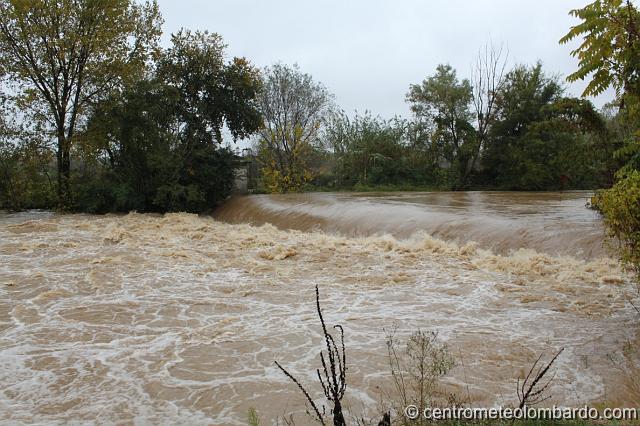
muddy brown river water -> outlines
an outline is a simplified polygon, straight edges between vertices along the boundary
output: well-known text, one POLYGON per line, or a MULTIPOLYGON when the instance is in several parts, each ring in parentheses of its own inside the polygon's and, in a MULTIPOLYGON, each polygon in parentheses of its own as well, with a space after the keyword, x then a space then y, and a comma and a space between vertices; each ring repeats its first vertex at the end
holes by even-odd
MULTIPOLYGON (((0 423, 33 423, 246 424, 247 410, 254 406, 266 425, 285 413, 304 411, 304 401, 295 387, 275 368, 274 359, 283 363, 321 397, 315 378, 321 336, 314 308, 314 285, 319 284, 327 322, 344 325, 349 365, 347 399, 356 412, 376 413, 380 387, 389 383, 384 330, 395 324, 401 337, 417 329, 436 331, 459 361, 445 381, 446 388, 469 399, 474 406, 505 405, 515 402, 516 381, 541 353, 565 348, 555 367, 551 402, 570 406, 600 402, 616 405, 637 405, 638 399, 623 365, 625 344, 637 341, 638 317, 628 301, 638 298, 634 284, 602 247, 602 227, 596 214, 584 207, 590 193, 497 193, 311 194, 232 198, 213 218, 186 214, 61 215, 41 211, 0 215, 0 423)), ((298 425, 309 421, 299 413, 298 425)))

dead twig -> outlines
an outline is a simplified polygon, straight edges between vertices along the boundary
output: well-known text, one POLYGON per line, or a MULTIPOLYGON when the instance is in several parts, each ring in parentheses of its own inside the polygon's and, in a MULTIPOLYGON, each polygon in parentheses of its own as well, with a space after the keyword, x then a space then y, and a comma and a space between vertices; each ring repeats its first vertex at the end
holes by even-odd
POLYGON ((519 402, 519 408, 522 409, 526 406, 532 406, 543 402, 549 399, 551 397, 544 395, 555 377, 555 375, 543 384, 540 383, 544 377, 548 372, 552 365, 563 351, 563 347, 551 360, 546 366, 540 366, 534 376, 533 372, 541 361, 543 354, 539 356, 532 366, 521 385, 518 378, 517 391, 519 402))

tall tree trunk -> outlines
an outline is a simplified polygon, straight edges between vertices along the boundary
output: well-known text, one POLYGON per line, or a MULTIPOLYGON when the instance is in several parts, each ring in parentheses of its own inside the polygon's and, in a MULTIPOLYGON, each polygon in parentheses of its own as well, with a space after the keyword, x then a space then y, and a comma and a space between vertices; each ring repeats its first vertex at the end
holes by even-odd
POLYGON ((58 189, 58 202, 59 208, 66 209, 71 206, 70 185, 70 144, 66 137, 65 138, 64 130, 59 130, 57 138, 57 169, 58 173, 57 177, 58 189))

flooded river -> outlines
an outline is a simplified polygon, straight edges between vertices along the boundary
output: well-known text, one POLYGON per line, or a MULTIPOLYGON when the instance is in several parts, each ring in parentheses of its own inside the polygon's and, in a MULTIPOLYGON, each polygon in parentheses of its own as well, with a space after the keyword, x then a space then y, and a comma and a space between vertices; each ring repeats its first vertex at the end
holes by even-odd
MULTIPOLYGON (((186 214, 104 216, 66 215, 38 212, 0 215, 0 423, 54 423, 95 421, 99 423, 246 424, 248 408, 255 407, 266 425, 285 413, 304 411, 304 398, 273 363, 277 359, 321 397, 315 376, 321 339, 314 303, 314 285, 319 284, 327 323, 344 325, 348 360, 347 399, 355 412, 376 413, 380 386, 385 386, 389 375, 384 330, 396 325, 401 338, 417 329, 437 331, 458 361, 444 385, 476 406, 514 403, 517 380, 540 354, 566 348, 556 363, 551 402, 567 405, 601 402, 624 406, 638 403, 621 356, 626 342, 635 341, 638 318, 628 301, 638 296, 633 285, 602 247, 602 227, 596 214, 584 207, 588 193, 479 193, 441 194, 410 193, 406 194, 312 194, 244 197, 231 200, 212 218, 186 214)), ((297 424, 308 424, 305 414, 298 414, 297 424)))

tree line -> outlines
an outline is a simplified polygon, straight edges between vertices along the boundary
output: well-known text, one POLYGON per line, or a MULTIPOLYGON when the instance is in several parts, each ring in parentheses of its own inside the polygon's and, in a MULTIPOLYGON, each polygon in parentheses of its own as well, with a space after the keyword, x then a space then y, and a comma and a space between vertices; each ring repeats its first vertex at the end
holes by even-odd
MULTIPOLYGON (((568 96, 561 78, 545 71, 540 63, 507 68, 507 53, 489 44, 478 52, 470 78, 461 77, 450 65, 441 64, 422 81, 408 85, 406 96, 412 116, 384 119, 369 112, 350 114, 340 110, 328 88, 297 67, 279 63, 260 70, 245 58, 226 59, 224 40, 217 34, 183 29, 172 35, 170 47, 160 48, 162 18, 156 1, 108 0, 99 2, 82 0, 35 1, 0 0, 0 208, 6 209, 47 208, 95 212, 122 211, 208 211, 230 195, 239 158, 222 141, 251 140, 258 173, 253 184, 256 191, 285 192, 309 190, 410 189, 448 189, 555 190, 611 187, 620 168, 637 166, 638 153, 633 142, 635 105, 632 95, 637 71, 625 52, 599 63, 583 44, 574 54, 584 56, 580 70, 568 77, 570 81, 596 74, 585 95, 597 94, 613 83, 619 91, 618 100, 599 111, 587 100, 568 96), (596 67, 612 60, 621 62, 604 74, 596 67)), ((637 34, 620 16, 634 20, 638 12, 630 2, 599 0, 573 13, 585 22, 572 30, 563 41, 578 37, 608 38, 598 48, 602 57, 612 57, 610 50, 629 41, 614 25, 626 25, 624 34, 637 34)))
POLYGON ((332 166, 331 178, 337 187, 392 185, 408 185, 458 190, 473 189, 532 190, 588 189, 608 186, 618 165, 612 155, 617 143, 611 131, 617 121, 617 114, 608 116, 597 111, 589 101, 566 96, 558 77, 547 75, 539 63, 531 66, 519 65, 501 75, 488 77, 494 86, 484 86, 459 77, 450 65, 441 65, 420 84, 411 85, 407 95, 413 115, 411 119, 384 120, 367 114, 350 118, 343 113, 332 116, 327 126, 326 135, 332 166))

